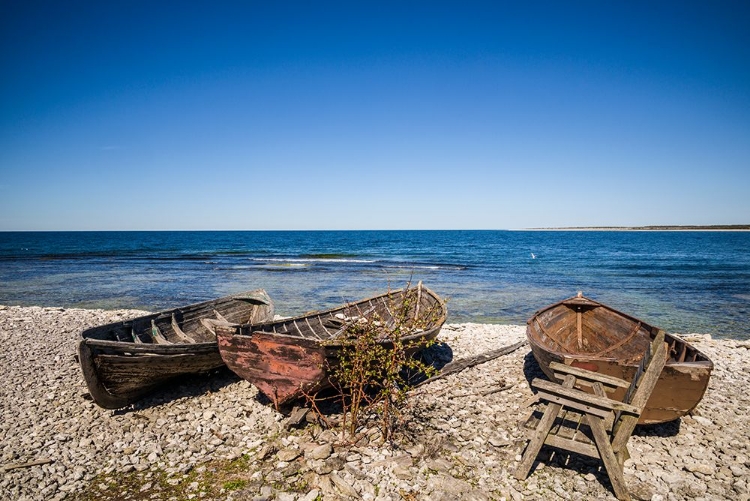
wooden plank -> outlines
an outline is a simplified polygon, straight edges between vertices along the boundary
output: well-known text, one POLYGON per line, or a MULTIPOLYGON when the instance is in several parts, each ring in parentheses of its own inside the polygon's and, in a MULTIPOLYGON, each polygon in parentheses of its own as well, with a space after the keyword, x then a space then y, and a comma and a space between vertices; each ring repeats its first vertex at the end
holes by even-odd
MULTIPOLYGON (((553 402, 549 402, 546 407, 544 414, 530 440, 523 455, 522 459, 514 473, 515 478, 522 480, 526 478, 539 452, 547 437, 548 433, 552 426, 562 406, 553 402)), ((566 377, 561 385, 566 388, 572 388, 575 382, 575 378, 571 375, 566 377)))
POLYGON ((574 440, 567 439, 554 435, 550 435, 545 439, 545 444, 562 449, 571 451, 594 458, 599 458, 598 450, 595 445, 574 440))
POLYGON ((20 463, 10 463, 3 465, 0 469, 5 472, 10 471, 16 469, 26 468, 53 463, 55 460, 48 458, 41 459, 20 463))
POLYGON ((635 336, 641 328, 642 323, 638 322, 635 326, 633 330, 625 337, 613 345, 599 352, 594 355, 596 357, 600 357, 617 349, 631 341, 635 336))
POLYGON ((572 440, 575 435, 582 416, 580 413, 564 409, 562 415, 558 421, 560 424, 557 428, 552 430, 550 434, 555 435, 568 440, 572 440))
MULTIPOLYGON (((665 335, 664 331, 659 330, 649 348, 650 357, 644 356, 644 360, 648 359, 648 366, 641 377, 634 381, 636 388, 631 399, 631 403, 641 409, 644 408, 660 376, 666 361, 666 344, 664 340, 665 335)), ((631 416, 621 415, 614 424, 612 446, 615 451, 621 450, 625 447, 630 436, 638 421, 631 416)), ((640 413, 635 416, 640 417, 640 413)))
MULTIPOLYGON (((592 387, 595 395, 606 398, 606 391, 601 383, 595 383, 592 387)), ((607 430, 611 430, 614 422, 615 417, 615 413, 611 413, 604 419, 604 425, 607 430)))
POLYGON ((220 312, 215 309, 214 308, 213 312, 217 320, 225 322, 230 323, 220 312))
POLYGON ((217 351, 216 343, 207 342, 203 343, 197 343, 188 345, 175 343, 168 345, 163 345, 148 343, 134 344, 136 343, 124 343, 113 341, 107 341, 92 339, 85 339, 84 342, 93 349, 103 353, 136 355, 140 354, 151 355, 155 354, 162 355, 176 354, 183 353, 200 354, 217 351))
POLYGON ((417 300, 415 309, 414 320, 417 320, 419 317, 419 310, 421 305, 422 287, 422 283, 421 279, 418 283, 417 292, 417 300))
POLYGON ((552 370, 566 374, 571 374, 577 377, 577 383, 581 383, 580 379, 584 378, 592 382, 599 382, 611 387, 629 388, 630 382, 624 380, 616 377, 571 366, 552 361, 549 366, 552 370))
POLYGON ((538 393, 541 398, 549 402, 554 402, 559 405, 566 406, 576 409, 582 412, 593 414, 603 418, 605 418, 611 411, 584 404, 571 399, 565 398, 553 393, 549 393, 543 390, 539 390, 538 393))
POLYGON ((638 407, 625 403, 601 397, 584 392, 580 390, 566 388, 554 383, 536 378, 532 382, 532 386, 541 390, 550 395, 565 399, 571 401, 571 405, 578 405, 583 404, 606 411, 612 411, 617 410, 636 414, 640 414, 640 410, 638 407))
POLYGON ((518 349, 527 343, 523 340, 511 345, 474 356, 460 359, 451 362, 445 365, 439 373, 432 377, 414 386, 413 388, 439 380, 449 375, 457 373, 469 368, 495 359, 512 352, 518 349))
POLYGON ((630 498, 625 482, 622 469, 609 441, 609 437, 604 428, 603 421, 593 416, 587 416, 588 421, 598 449, 599 454, 604 464, 616 495, 621 500, 629 500, 630 498))
POLYGON ((187 343, 192 343, 192 344, 196 343, 196 340, 189 336, 184 333, 178 324, 176 317, 174 313, 172 313, 171 318, 171 325, 173 330, 178 337, 187 343))
POLYGON ((151 322, 151 336, 154 341, 158 344, 173 344, 165 338, 153 320, 151 322))
POLYGON ((139 337, 136 332, 134 328, 131 328, 131 335, 134 343, 140 344, 144 343, 143 342, 139 337))

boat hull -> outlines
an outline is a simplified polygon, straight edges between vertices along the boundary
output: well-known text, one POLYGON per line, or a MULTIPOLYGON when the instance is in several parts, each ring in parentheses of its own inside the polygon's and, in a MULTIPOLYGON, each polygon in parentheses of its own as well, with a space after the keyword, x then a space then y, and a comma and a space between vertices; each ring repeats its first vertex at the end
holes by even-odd
POLYGON ((206 373, 224 366, 212 326, 204 321, 210 319, 231 322, 261 322, 270 320, 273 316, 273 304, 265 291, 257 290, 222 298, 84 330, 77 346, 77 354, 86 385, 94 402, 103 408, 115 409, 127 406, 168 382, 184 376, 206 373))
MULTIPOLYGON (((549 366, 551 362, 558 362, 617 377, 629 381, 633 378, 640 360, 636 352, 654 336, 658 328, 587 298, 577 297, 550 306, 536 312, 527 322, 527 336, 533 354, 543 372, 552 380, 556 378, 549 366), (582 311, 580 346, 578 342, 578 306, 582 311), (595 353, 584 353, 587 339, 591 345, 603 343, 594 347, 595 353), (596 354, 619 343, 623 343, 605 355, 596 354), (607 338, 603 341, 594 339, 594 335, 607 338)), ((687 414, 697 406, 706 392, 714 364, 701 352, 685 341, 668 333, 665 338, 669 348, 669 358, 639 420, 639 424, 655 424, 675 420, 687 414)), ((612 394, 612 398, 623 399, 625 390, 621 389, 612 394)))
POLYGON ((235 373, 255 386, 278 406, 303 395, 304 391, 318 391, 326 378, 325 367, 325 349, 316 341, 301 339, 290 339, 289 337, 259 332, 249 336, 236 336, 231 333, 219 329, 217 336, 220 352, 226 365, 235 373))
MULTIPOLYGON (((396 291, 342 307, 265 325, 245 326, 218 325, 216 332, 220 353, 227 366, 234 372, 254 385, 279 408, 287 403, 331 386, 330 373, 334 371, 341 359, 341 351, 347 343, 334 337, 322 327, 328 320, 336 319, 336 315, 355 310, 359 312, 377 307, 377 302, 401 291, 396 291)), ((426 329, 403 338, 404 345, 409 347, 406 353, 411 353, 437 337, 447 314, 444 302, 426 288, 421 288, 420 302, 424 311, 435 315, 426 329)), ((387 349, 393 349, 393 342, 385 338, 378 343, 387 349)))

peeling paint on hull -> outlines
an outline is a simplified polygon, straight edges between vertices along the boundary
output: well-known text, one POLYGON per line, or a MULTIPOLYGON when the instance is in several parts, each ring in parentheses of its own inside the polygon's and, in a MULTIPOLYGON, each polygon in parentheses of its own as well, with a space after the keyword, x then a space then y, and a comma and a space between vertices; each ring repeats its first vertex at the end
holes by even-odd
MULTIPOLYGON (((255 326, 217 325, 216 331, 219 350, 224 361, 231 370, 254 385, 278 407, 303 396, 305 392, 314 392, 331 385, 325 368, 335 367, 339 360, 340 351, 348 342, 340 337, 346 334, 346 322, 341 319, 365 319, 386 325, 393 321, 393 312, 399 309, 401 304, 409 304, 409 322, 416 322, 419 317, 419 327, 403 337, 402 342, 415 348, 436 338, 447 316, 446 304, 436 294, 421 285, 417 288, 390 292, 334 309, 255 326), (407 294, 411 295, 408 302, 403 298, 407 294)), ((393 342, 386 337, 378 343, 386 349, 392 349, 393 342)))

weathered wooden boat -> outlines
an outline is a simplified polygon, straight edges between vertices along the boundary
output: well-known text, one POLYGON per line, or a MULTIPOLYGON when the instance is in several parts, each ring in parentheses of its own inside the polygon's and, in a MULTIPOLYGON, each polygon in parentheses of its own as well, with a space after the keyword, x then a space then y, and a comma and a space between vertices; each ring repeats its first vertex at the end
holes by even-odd
MULTIPOLYGON (((554 381, 554 374, 549 366, 552 361, 617 377, 628 381, 632 380, 644 351, 659 330, 643 321, 588 298, 580 294, 538 310, 527 322, 527 337, 534 356, 545 374, 554 381)), ((639 420, 639 424, 654 424, 674 420, 690 412, 701 400, 707 388, 713 364, 707 356, 681 338, 667 333, 665 339, 668 344, 668 360, 639 420)), ((620 388, 611 398, 622 400, 625 390, 620 388)))
POLYGON ((253 323, 269 321, 273 318, 274 305, 265 290, 259 289, 213 300, 87 329, 82 332, 77 349, 79 362, 90 394, 96 404, 104 408, 115 409, 129 405, 165 382, 184 375, 204 373, 224 365, 218 350, 214 329, 215 323, 253 323))
POLYGON ((378 327, 377 343, 388 349, 393 349, 394 329, 398 327, 398 336, 407 352, 413 353, 438 335, 447 315, 446 303, 436 294, 420 284, 416 287, 401 289, 325 311, 312 313, 271 323, 238 326, 217 324, 216 332, 221 356, 231 370, 257 387, 277 408, 302 396, 306 392, 318 391, 330 385, 329 376, 341 360, 342 350, 351 345, 357 330, 354 326, 369 323, 378 327))

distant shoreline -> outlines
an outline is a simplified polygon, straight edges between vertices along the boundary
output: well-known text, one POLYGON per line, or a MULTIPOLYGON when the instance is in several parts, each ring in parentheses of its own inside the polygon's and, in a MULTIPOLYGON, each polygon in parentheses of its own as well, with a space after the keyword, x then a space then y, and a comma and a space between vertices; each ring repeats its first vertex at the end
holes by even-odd
POLYGON ((52 234, 63 233, 198 233, 245 233, 249 232, 268 233, 315 233, 324 232, 335 233, 358 232, 462 232, 471 231, 480 232, 503 231, 750 231, 750 223, 740 225, 659 225, 637 226, 588 226, 554 227, 511 228, 435 229, 175 229, 134 229, 123 230, 117 229, 111 230, 0 230, 0 234, 25 233, 29 234, 40 233, 48 233, 52 234))
POLYGON ((529 231, 569 231, 573 230, 578 231, 750 231, 750 225, 651 225, 647 226, 602 226, 580 227, 557 227, 531 228, 525 229, 529 231))

